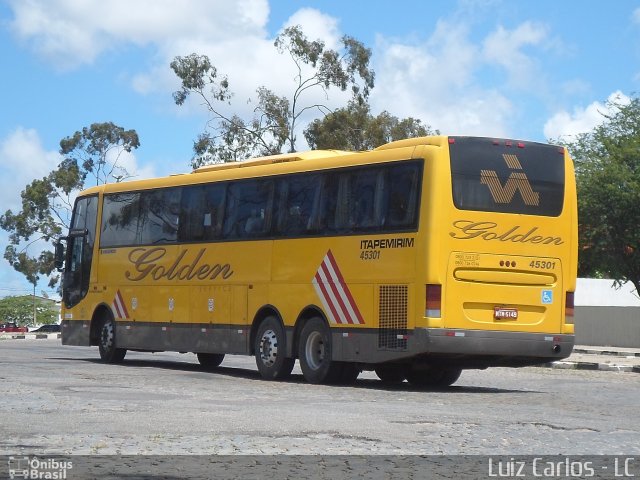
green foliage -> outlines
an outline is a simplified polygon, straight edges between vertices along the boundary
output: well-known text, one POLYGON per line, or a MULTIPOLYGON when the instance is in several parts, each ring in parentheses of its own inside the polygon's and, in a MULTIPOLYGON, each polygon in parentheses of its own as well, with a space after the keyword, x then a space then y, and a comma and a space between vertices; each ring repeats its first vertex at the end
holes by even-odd
POLYGON ((347 108, 339 109, 325 116, 322 120, 317 119, 310 123, 304 134, 307 141, 311 148, 318 149, 368 150, 392 141, 415 137, 430 135, 437 133, 417 119, 410 117, 403 119, 399 119, 385 111, 377 116, 372 115, 368 104, 351 101, 347 108))
POLYGON ((292 153, 296 148, 296 127, 302 115, 311 109, 325 114, 331 111, 324 104, 304 103, 305 95, 314 89, 322 89, 326 95, 331 87, 335 87, 342 91, 350 88, 355 104, 364 104, 374 84, 374 72, 369 67, 371 51, 358 41, 348 36, 343 37, 340 51, 326 48, 323 41, 309 41, 299 26, 286 28, 276 39, 274 45, 279 53, 289 55, 297 69, 290 98, 279 96, 263 86, 257 87, 257 101, 252 119, 245 120, 235 115, 225 115, 219 104, 229 104, 233 95, 230 91, 228 77, 220 75, 207 56, 194 54, 175 57, 170 66, 182 83, 180 89, 172 94, 176 105, 182 105, 191 94, 195 94, 211 115, 207 130, 198 137, 194 144, 194 156, 191 163, 194 168, 206 164, 242 160, 252 156, 278 154, 286 144, 292 153))
POLYGON ((73 136, 64 138, 60 143, 60 153, 64 156, 64 160, 53 174, 52 180, 56 187, 67 193, 74 189, 84 188, 88 176, 92 183, 97 185, 113 181, 121 181, 130 177, 129 172, 118 162, 123 152, 130 152, 140 145, 138 136, 135 130, 125 130, 111 122, 95 123, 76 132, 73 136))
MULTIPOLYGON (((26 295, 24 296, 13 296, 5 297, 0 299, 0 323, 14 322, 20 326, 34 325, 34 297, 26 295)), ((58 323, 59 311, 54 302, 50 300, 39 297, 35 297, 36 317, 37 324, 45 324, 58 323)))
POLYGON ((122 152, 129 152, 139 146, 139 139, 135 130, 126 130, 110 122, 93 124, 60 141, 60 154, 64 157, 56 169, 43 178, 34 180, 21 192, 22 208, 17 214, 8 209, 0 218, 0 227, 9 233, 9 244, 5 250, 4 257, 16 271, 23 273, 31 284, 36 285, 41 275, 50 275, 49 286, 54 287, 58 280, 58 275, 51 275, 54 270, 53 253, 47 250, 33 256, 28 256, 28 246, 39 241, 52 242, 64 231, 68 229, 73 200, 77 193, 90 184, 98 184, 129 178, 129 174, 119 162, 122 152))
POLYGON ((629 104, 611 103, 607 105, 613 113, 605 117, 605 122, 588 133, 578 136, 576 140, 567 144, 576 165, 578 192, 580 251, 579 264, 579 274, 583 276, 607 276, 619 282, 631 281, 636 286, 636 292, 640 293, 640 206, 640 99, 634 97, 629 104))

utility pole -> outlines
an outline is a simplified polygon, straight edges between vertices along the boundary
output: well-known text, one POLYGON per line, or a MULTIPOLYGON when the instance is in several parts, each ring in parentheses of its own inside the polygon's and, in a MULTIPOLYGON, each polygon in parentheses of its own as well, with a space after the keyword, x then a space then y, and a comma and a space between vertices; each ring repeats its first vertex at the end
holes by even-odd
POLYGON ((33 325, 35 328, 36 324, 36 298, 35 294, 36 290, 36 286, 34 282, 33 297, 33 325))

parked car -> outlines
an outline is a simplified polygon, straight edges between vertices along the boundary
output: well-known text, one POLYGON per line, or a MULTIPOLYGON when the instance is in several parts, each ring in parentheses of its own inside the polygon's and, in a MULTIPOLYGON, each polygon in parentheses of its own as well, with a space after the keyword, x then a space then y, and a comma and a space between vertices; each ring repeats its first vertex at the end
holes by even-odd
POLYGON ((0 333, 24 333, 28 332, 28 327, 24 326, 19 326, 14 322, 9 322, 4 324, 0 324, 0 333))
POLYGON ((32 331, 32 333, 56 333, 61 331, 61 328, 59 324, 46 324, 41 326, 35 330, 32 331))

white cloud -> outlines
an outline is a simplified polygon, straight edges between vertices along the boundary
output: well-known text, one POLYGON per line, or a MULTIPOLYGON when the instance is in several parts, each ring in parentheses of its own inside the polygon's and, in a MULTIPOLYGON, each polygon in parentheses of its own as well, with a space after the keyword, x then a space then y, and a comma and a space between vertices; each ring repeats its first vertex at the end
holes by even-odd
MULTIPOLYGON (((152 61, 135 72, 125 72, 123 76, 137 93, 170 92, 179 89, 179 81, 167 65, 177 55, 187 55, 193 52, 208 55, 221 74, 227 75, 234 95, 232 106, 222 108, 245 117, 251 116, 255 105, 247 102, 256 97, 255 88, 263 85, 280 95, 291 96, 297 71, 288 56, 278 54, 267 32, 269 9, 268 0, 246 0, 231 2, 200 0, 187 0, 178 3, 171 0, 83 0, 9 0, 15 15, 12 25, 14 33, 48 60, 61 67, 71 68, 94 61, 103 52, 133 45, 151 47, 155 54, 152 61)), ((499 26, 479 40, 470 38, 473 21, 457 18, 451 21, 439 20, 428 38, 421 42, 378 37, 373 60, 377 81, 370 100, 374 111, 389 110, 393 115, 417 117, 445 132, 476 135, 510 135, 517 111, 507 94, 512 87, 539 95, 545 82, 535 54, 552 46, 547 26, 528 21, 509 29, 499 26), (483 75, 488 72, 495 78, 495 71, 507 71, 507 81, 483 86, 483 75)), ((338 48, 341 35, 338 20, 314 8, 301 8, 284 22, 283 27, 300 23, 309 39, 322 38, 330 48, 338 48)), ((305 104, 320 102, 336 107, 344 104, 349 96, 332 88, 328 101, 322 89, 306 92, 305 104)), ((181 114, 202 114, 206 110, 194 99, 176 110, 181 114)))
POLYGON ((528 89, 539 84, 541 74, 534 58, 522 51, 525 47, 542 45, 548 36, 548 27, 531 22, 526 22, 509 31, 500 25, 496 30, 486 37, 483 43, 483 54, 488 63, 499 65, 507 71, 510 84, 515 87, 528 89))
POLYGON ((634 10, 632 14, 632 19, 636 24, 640 24, 640 7, 634 10))
POLYGON ((325 42, 326 47, 333 49, 339 48, 339 41, 341 37, 338 27, 338 20, 315 9, 311 8, 304 8, 299 10, 295 13, 285 22, 284 27, 300 25, 308 40, 313 41, 320 39, 325 42))
MULTIPOLYGON (((242 32, 229 31, 225 38, 213 41, 209 38, 191 35, 177 36, 171 41, 158 46, 157 64, 131 77, 133 88, 140 93, 176 91, 180 88, 179 80, 167 66, 176 55, 184 56, 194 52, 208 56, 217 69, 220 77, 227 76, 233 97, 231 106, 219 102, 216 106, 223 114, 237 114, 245 118, 252 116, 257 98, 256 87, 264 86, 281 96, 291 97, 296 86, 296 78, 299 73, 289 55, 278 53, 274 45, 274 38, 269 38, 263 26, 256 24, 255 29, 242 32)), ((300 25, 309 40, 323 39, 327 48, 339 48, 341 35, 336 19, 315 9, 305 8, 297 11, 283 23, 282 29, 288 26, 300 25)), ((300 105, 326 104, 335 107, 346 104, 348 95, 335 88, 330 89, 328 97, 320 87, 303 92, 300 105)), ((201 98, 190 98, 184 105, 176 109, 177 115, 192 114, 201 114, 205 112, 201 98)), ((304 115, 297 130, 299 146, 303 148, 304 139, 301 132, 308 115, 304 115)), ((303 79, 310 75, 311 69, 302 64, 303 79)))
POLYGON ((544 134, 549 139, 556 139, 558 138, 570 140, 579 134, 588 132, 598 125, 604 122, 605 116, 614 113, 615 107, 611 107, 610 103, 628 104, 631 99, 620 91, 616 91, 611 94, 605 103, 596 101, 585 107, 575 107, 571 113, 563 110, 557 112, 544 124, 544 134))
POLYGON ((372 94, 372 104, 376 110, 388 109, 396 116, 414 116, 447 134, 470 135, 507 135, 509 131, 509 120, 514 110, 508 98, 495 87, 483 88, 478 85, 479 71, 485 64, 479 48, 469 38, 469 32, 463 22, 450 23, 439 21, 433 34, 422 44, 408 44, 379 38, 377 43, 376 86, 372 94))
POLYGON ((131 44, 141 46, 155 44, 162 50, 170 49, 171 44, 184 38, 192 38, 211 43, 248 34, 263 32, 268 16, 269 8, 266 0, 245 0, 230 2, 214 2, 206 0, 186 0, 179 2, 168 0, 111 0, 107 2, 99 0, 9 0, 15 16, 11 26, 17 36, 28 43, 34 50, 60 68, 73 68, 84 63, 92 63, 103 51, 131 44))
POLYGON ((120 150, 110 150, 107 155, 107 162, 117 164, 117 166, 121 167, 131 176, 126 179, 131 180, 137 180, 157 177, 157 174, 152 164, 150 164, 139 166, 134 153, 122 149, 120 150))
MULTIPOLYGON (((7 209, 11 209, 15 212, 21 210, 21 199, 20 195, 25 186, 35 179, 40 179, 46 176, 60 164, 62 157, 58 152, 45 149, 36 130, 19 127, 4 139, 0 139, 0 156, 3 174, 0 178, 0 203, 3 207, 2 214, 7 209)), ((150 164, 139 166, 133 152, 122 151, 118 159, 119 163, 132 175, 132 179, 150 178, 156 176, 153 166, 150 164)), ((112 151, 110 161, 119 153, 112 151)))
MULTIPOLYGON (((2 164, 2 175, 0 175, 0 204, 2 208, 0 215, 9 209, 16 213, 22 209, 20 192, 33 180, 43 178, 60 163, 61 157, 58 152, 45 149, 36 130, 19 127, 0 140, 0 160, 2 164)), ((33 289, 26 281, 23 275, 14 271, 4 259, 0 259, 0 284, 3 288, 0 292, 0 297, 7 295, 18 295, 28 293, 33 289)), ((46 246, 43 241, 38 241, 28 246, 28 255, 37 256, 46 246)), ((0 231, 1 254, 4 254, 4 249, 9 242, 7 232, 0 231)), ((44 277, 38 286, 37 293, 42 289, 49 290, 44 277)))
MULTIPOLYGON (((9 0, 14 16, 11 26, 14 33, 39 54, 58 68, 75 68, 95 61, 103 52, 131 46, 149 46, 156 51, 152 63, 144 66, 144 70, 122 74, 136 92, 144 94, 155 92, 170 92, 179 89, 179 81, 168 65, 174 57, 188 55, 194 52, 208 56, 221 75, 227 75, 234 95, 233 112, 248 116, 255 106, 246 102, 250 98, 254 98, 257 86, 266 86, 281 95, 292 93, 297 72, 290 58, 277 52, 267 32, 269 9, 268 0, 243 0, 228 2, 204 0, 185 0, 181 2, 170 0, 82 0, 9 0)), ((283 27, 300 24, 310 40, 322 39, 328 48, 338 48, 341 35, 337 19, 312 8, 301 8, 283 23, 283 27)), ((322 89, 309 93, 308 101, 326 100, 322 89)), ((196 100, 180 110, 204 112, 196 100)), ((337 105, 342 96, 338 94, 330 100, 337 105)))
POLYGON ((60 163, 61 157, 57 151, 47 151, 43 146, 36 130, 19 127, 5 138, 0 140, 0 158, 2 162, 3 174, 0 179, 0 203, 5 209, 20 210, 21 206, 20 193, 28 183, 37 178, 43 178, 60 163))

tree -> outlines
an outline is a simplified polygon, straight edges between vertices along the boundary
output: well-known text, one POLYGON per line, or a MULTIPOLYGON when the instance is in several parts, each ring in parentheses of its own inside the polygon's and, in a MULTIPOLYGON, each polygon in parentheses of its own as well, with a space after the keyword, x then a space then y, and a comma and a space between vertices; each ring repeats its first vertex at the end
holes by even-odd
POLYGON ((636 293, 640 294, 640 201, 640 99, 634 97, 628 105, 610 101, 608 107, 613 113, 604 116, 606 121, 588 133, 580 135, 573 141, 566 144, 575 162, 578 187, 579 231, 580 252, 579 261, 579 274, 585 276, 606 276, 614 279, 618 284, 629 280, 636 288, 636 293))
POLYGON ((374 84, 374 71, 368 67, 372 51, 350 36, 342 36, 342 47, 340 51, 328 49, 321 40, 309 41, 298 25, 286 29, 276 37, 274 45, 279 53, 289 55, 296 68, 293 90, 290 98, 279 96, 262 85, 257 90, 257 100, 253 118, 247 122, 236 115, 226 115, 222 109, 222 104, 229 104, 233 95, 230 89, 228 77, 220 74, 207 56, 194 54, 185 57, 177 56, 169 65, 182 82, 181 89, 173 94, 176 105, 182 105, 190 95, 197 95, 211 116, 206 129, 194 143, 194 156, 191 162, 194 168, 204 164, 241 160, 256 155, 266 155, 280 153, 286 144, 290 153, 296 150, 296 129, 303 114, 310 110, 329 114, 330 110, 325 104, 305 103, 311 90, 323 89, 326 98, 329 89, 335 87, 342 91, 351 90, 353 101, 359 104, 365 102, 374 84))
POLYGON ((36 310, 36 319, 39 324, 49 324, 58 322, 59 312, 53 301, 39 297, 24 295, 26 296, 11 296, 0 299, 0 322, 14 322, 20 326, 27 325, 33 325, 34 313, 34 301, 36 310))
POLYGON ((311 148, 318 149, 369 150, 389 142, 402 139, 430 135, 436 133, 418 119, 410 117, 403 119, 396 117, 385 111, 376 116, 372 116, 368 103, 359 103, 351 101, 347 108, 339 109, 327 115, 322 119, 317 119, 310 123, 304 133, 306 139, 311 148))
MULTIPOLYGON (((64 158, 56 169, 43 178, 34 180, 21 192, 22 210, 17 213, 7 210, 0 218, 0 227, 9 233, 9 244, 5 250, 4 257, 15 270, 25 275, 30 284, 35 286, 42 275, 50 275, 54 270, 54 253, 46 249, 37 255, 29 256, 27 248, 38 241, 51 242, 69 228, 73 200, 78 192, 91 185, 96 185, 112 181, 120 181, 131 176, 120 162, 123 153, 139 147, 139 139, 135 130, 126 130, 110 122, 93 124, 60 141, 60 153, 64 158)), ((58 275, 52 275, 49 280, 49 286, 53 287, 58 281, 58 275)))

